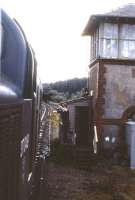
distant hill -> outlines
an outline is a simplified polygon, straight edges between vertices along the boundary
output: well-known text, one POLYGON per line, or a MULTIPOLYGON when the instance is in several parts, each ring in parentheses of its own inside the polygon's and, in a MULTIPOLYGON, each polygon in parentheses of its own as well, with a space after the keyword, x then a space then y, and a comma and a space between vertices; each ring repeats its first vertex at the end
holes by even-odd
POLYGON ((44 93, 51 93, 55 95, 58 99, 58 101, 68 100, 69 99, 73 99, 81 96, 81 90, 86 87, 87 87, 87 78, 76 78, 67 80, 63 81, 60 81, 53 83, 48 84, 48 83, 43 84, 43 87, 44 93))

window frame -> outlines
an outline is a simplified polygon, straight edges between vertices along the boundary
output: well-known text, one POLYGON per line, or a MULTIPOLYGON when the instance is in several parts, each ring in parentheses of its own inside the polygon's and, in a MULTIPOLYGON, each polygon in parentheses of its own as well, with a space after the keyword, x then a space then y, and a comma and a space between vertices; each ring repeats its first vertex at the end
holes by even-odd
MULTIPOLYGON (((135 55, 134 57, 130 56, 131 52, 131 46, 129 44, 130 42, 134 43, 133 42, 135 43, 135 35, 134 38, 131 38, 129 34, 126 38, 122 37, 121 33, 122 27, 122 26, 126 25, 124 26, 128 26, 127 35, 129 33, 130 35, 130 32, 128 32, 129 28, 129 26, 135 26, 134 24, 120 24, 119 33, 120 31, 119 42, 119 48, 121 48, 120 45, 121 47, 121 42, 128 42, 128 48, 127 46, 128 50, 127 53, 128 51, 128 55, 126 56, 122 56, 122 50, 119 50, 119 58, 126 59, 135 59, 135 55)), ((135 47, 134 50, 135 52, 135 47)))
MULTIPOLYGON (((103 58, 112 59, 128 59, 132 60, 135 59, 135 56, 131 56, 135 54, 131 52, 134 51, 135 51, 135 49, 130 46, 129 45, 130 42, 134 42, 134 44, 135 44, 135 35, 134 37, 133 35, 134 39, 129 37, 131 36, 130 35, 126 38, 122 37, 122 27, 127 26, 128 26, 128 30, 130 26, 134 26, 134 32, 135 30, 135 24, 128 24, 124 23, 120 24, 114 23, 108 22, 110 23, 104 22, 100 24, 100 25, 95 31, 91 37, 91 60, 93 60, 99 57, 103 58), (116 34, 116 37, 113 36, 113 34, 109 37, 105 37, 105 31, 104 33, 105 25, 106 24, 110 24, 114 25, 114 29, 117 24, 117 34, 115 33, 115 29, 114 31, 114 35, 116 34), (122 43, 126 42, 127 40, 128 44, 127 51, 127 56, 122 55, 122 46, 121 48, 122 43), (102 50, 108 48, 106 47, 108 46, 104 47, 103 43, 108 40, 109 41, 110 39, 110 53, 108 53, 108 55, 102 50), (116 55, 115 55, 112 44, 114 40, 116 43, 116 51, 117 51, 116 55), (114 52, 114 56, 113 54, 114 52)), ((132 35, 133 34, 129 33, 130 34, 132 35)))
POLYGON ((92 60, 96 59, 99 55, 99 29, 98 27, 94 33, 93 31, 93 34, 91 36, 91 44, 90 47, 91 45, 90 59, 91 60, 92 60))

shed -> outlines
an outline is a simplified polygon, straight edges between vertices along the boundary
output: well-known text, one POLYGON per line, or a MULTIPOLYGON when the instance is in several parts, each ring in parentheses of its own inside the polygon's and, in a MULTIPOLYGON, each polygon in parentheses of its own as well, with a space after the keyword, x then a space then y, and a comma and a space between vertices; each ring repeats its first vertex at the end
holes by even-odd
POLYGON ((92 109, 91 111, 92 105, 91 107, 92 101, 92 97, 90 96, 85 96, 87 97, 82 97, 64 102, 65 105, 66 103, 67 108, 67 112, 61 115, 62 116, 63 126, 64 126, 63 130, 67 130, 62 133, 63 134, 64 134, 63 138, 65 138, 64 143, 66 143, 79 146, 87 146, 91 144, 91 137, 90 133, 92 122, 92 109))

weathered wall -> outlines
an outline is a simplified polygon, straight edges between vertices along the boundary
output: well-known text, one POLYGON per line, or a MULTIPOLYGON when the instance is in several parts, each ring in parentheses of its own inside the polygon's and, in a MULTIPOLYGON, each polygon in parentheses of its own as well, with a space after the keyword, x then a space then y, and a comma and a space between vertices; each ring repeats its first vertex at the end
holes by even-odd
POLYGON ((124 111, 130 106, 135 105, 135 66, 131 66, 115 65, 105 65, 106 71, 105 77, 106 79, 105 96, 104 115, 105 118, 121 118, 124 111))
POLYGON ((119 142, 119 126, 115 125, 103 125, 102 128, 102 132, 103 130, 102 135, 102 141, 104 148, 105 149, 109 149, 113 150, 118 146, 119 142))
POLYGON ((99 65, 97 62, 95 65, 90 68, 89 75, 89 93, 92 89, 93 91, 93 98, 94 104, 98 95, 98 83, 99 69, 99 65))
MULTIPOLYGON (((135 66, 119 65, 106 64, 105 66, 106 72, 104 75, 105 80, 106 80, 104 97, 105 101, 104 108, 104 115, 101 117, 108 119, 121 119, 124 112, 128 107, 135 105, 135 66)), ((110 149, 114 150, 117 145, 119 148, 119 137, 121 133, 120 131, 121 129, 119 125, 113 125, 109 124, 111 125, 102 125, 102 140, 104 148, 110 149)))

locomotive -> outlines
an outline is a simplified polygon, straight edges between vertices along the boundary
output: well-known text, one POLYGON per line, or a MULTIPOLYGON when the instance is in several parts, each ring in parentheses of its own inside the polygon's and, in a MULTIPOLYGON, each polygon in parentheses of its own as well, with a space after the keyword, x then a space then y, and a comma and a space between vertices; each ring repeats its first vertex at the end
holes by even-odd
POLYGON ((37 74, 37 64, 34 52, 32 48, 28 42, 24 33, 22 29, 16 20, 12 19, 1 8, 0 13, 1 20, 0 21, 0 91, 0 199, 5 200, 25 200, 29 199, 30 190, 30 186, 33 174, 34 160, 35 158, 37 141, 39 136, 39 132, 40 114, 41 108, 42 86, 37 74))

